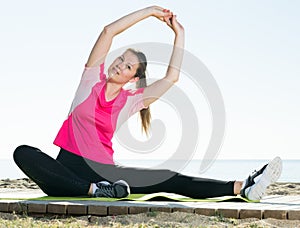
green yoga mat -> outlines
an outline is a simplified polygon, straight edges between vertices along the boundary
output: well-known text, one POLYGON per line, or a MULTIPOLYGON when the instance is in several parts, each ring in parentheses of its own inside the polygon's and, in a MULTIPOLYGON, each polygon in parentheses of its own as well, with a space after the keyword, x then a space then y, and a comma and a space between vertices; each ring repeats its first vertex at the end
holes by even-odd
POLYGON ((200 199, 196 199, 176 194, 171 193, 159 192, 160 193, 146 194, 132 194, 125 198, 104 198, 98 197, 100 198, 86 197, 58 197, 46 196, 37 198, 25 199, 28 200, 38 200, 65 201, 79 201, 83 200, 88 201, 94 200, 92 201, 104 201, 108 202, 121 201, 166 201, 189 202, 258 202, 260 201, 255 201, 249 200, 238 195, 239 196, 227 196, 210 198, 200 199))

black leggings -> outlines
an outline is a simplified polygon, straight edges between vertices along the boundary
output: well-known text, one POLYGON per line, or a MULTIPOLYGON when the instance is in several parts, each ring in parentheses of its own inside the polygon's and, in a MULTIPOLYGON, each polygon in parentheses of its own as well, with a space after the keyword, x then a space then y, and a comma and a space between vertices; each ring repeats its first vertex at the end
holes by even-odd
POLYGON ((142 193, 171 192, 195 198, 201 198, 214 197, 228 195, 233 195, 234 181, 227 182, 223 181, 193 177, 184 175, 168 170, 163 170, 131 168, 127 168, 114 165, 110 165, 98 163, 88 160, 62 149, 56 159, 54 159, 36 148, 24 145, 16 148, 14 152, 14 159, 19 168, 43 190, 47 195, 54 196, 78 196, 87 195, 90 187, 90 183, 96 183, 104 180, 112 182, 121 179, 126 181, 130 187, 131 193, 142 193), (152 180, 159 180, 150 185, 145 183, 152 180))

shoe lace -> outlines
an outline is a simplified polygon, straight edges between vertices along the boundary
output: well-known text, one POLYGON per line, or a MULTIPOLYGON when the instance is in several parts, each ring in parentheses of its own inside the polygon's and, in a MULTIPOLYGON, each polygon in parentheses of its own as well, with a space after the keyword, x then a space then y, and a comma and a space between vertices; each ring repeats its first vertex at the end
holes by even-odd
POLYGON ((96 195, 99 196, 114 197, 115 195, 114 187, 111 185, 109 185, 97 184, 98 189, 96 191, 96 195))
POLYGON ((252 175, 254 178, 263 173, 263 172, 268 165, 267 163, 266 165, 265 165, 259 170, 254 170, 253 174, 252 175))

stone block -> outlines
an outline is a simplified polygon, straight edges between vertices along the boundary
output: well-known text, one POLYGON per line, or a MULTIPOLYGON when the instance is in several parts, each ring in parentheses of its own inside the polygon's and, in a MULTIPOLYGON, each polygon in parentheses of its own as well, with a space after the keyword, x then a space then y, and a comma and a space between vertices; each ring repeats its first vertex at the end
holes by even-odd
POLYGON ((8 212, 8 207, 9 203, 7 202, 1 202, 0 205, 0 212, 8 212))
POLYGON ((190 208, 186 207, 188 208, 178 207, 176 207, 171 210, 174 212, 181 212, 190 213, 194 213, 195 209, 194 208, 190 208))
POLYGON ((109 206, 108 209, 108 215, 121 215, 128 214, 128 207, 126 206, 109 206))
POLYGON ((287 211, 285 210, 264 210, 263 214, 263 218, 267 218, 282 219, 287 219, 287 211))
POLYGON ((134 207, 129 207, 129 214, 136 214, 145 213, 149 212, 149 208, 148 207, 144 207, 132 206, 134 207))
POLYGON ((291 220, 300 220, 300 210, 292 210, 288 211, 288 219, 291 220))
POLYGON ((29 213, 43 213, 45 214, 47 210, 47 204, 43 203, 40 204, 36 203, 29 203, 27 207, 28 214, 29 213))
POLYGON ((67 214, 67 205, 65 204, 49 203, 47 208, 47 212, 53 214, 67 214))
POLYGON ((150 210, 152 212, 166 212, 171 213, 172 212, 172 208, 168 207, 151 207, 150 210))
POLYGON ((108 215, 108 210, 107 206, 99 205, 89 205, 88 208, 88 214, 91 215, 105 216, 108 215))
POLYGON ((240 217, 239 217, 240 219, 251 218, 255 218, 262 219, 262 212, 261 210, 251 209, 241 209, 240 212, 240 217))
POLYGON ((20 202, 11 202, 13 203, 9 203, 8 208, 8 212, 23 213, 27 213, 27 204, 20 202))
POLYGON ((72 215, 86 215, 87 213, 87 207, 86 205, 78 204, 70 204, 72 205, 67 205, 67 214, 72 215))
POLYGON ((218 209, 217 211, 217 215, 224 216, 222 217, 229 218, 234 218, 238 219, 239 217, 239 210, 237 209, 225 209, 221 208, 223 209, 218 209))
POLYGON ((216 210, 213 208, 195 208, 195 213, 198 214, 208 216, 215 216, 216 214, 216 210))

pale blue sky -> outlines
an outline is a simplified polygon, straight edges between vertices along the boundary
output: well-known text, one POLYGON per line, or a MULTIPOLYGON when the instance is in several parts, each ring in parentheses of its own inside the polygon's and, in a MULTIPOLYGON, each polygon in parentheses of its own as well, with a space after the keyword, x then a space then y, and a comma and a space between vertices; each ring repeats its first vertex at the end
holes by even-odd
MULTIPOLYGON (((160 5, 175 12, 186 31, 186 49, 198 57, 208 68, 215 78, 223 95, 227 115, 226 136, 219 155, 219 159, 268 159, 278 155, 285 159, 300 159, 300 147, 299 143, 300 129, 300 76, 299 60, 300 56, 300 1, 257 1, 210 1, 174 0, 172 1, 151 1, 151 4, 160 5)), ((0 127, 0 158, 11 158, 14 148, 22 143, 38 147, 54 157, 59 149, 51 144, 68 112, 84 66, 91 49, 103 26, 126 14, 149 5, 148 1, 135 0, 129 1, 87 1, 30 1, 6 1, 1 4, 0 15, 1 40, 0 45, 0 102, 1 110, 0 127)), ((159 42, 173 44, 173 35, 170 29, 154 18, 149 18, 115 38, 112 49, 139 42, 159 42)), ((194 158, 201 158, 205 147, 205 141, 209 138, 210 126, 205 119, 200 121, 201 136, 204 141, 194 158)), ((164 119, 162 104, 155 104, 153 108, 153 117, 164 119)), ((172 142, 181 136, 168 133, 164 151, 172 147, 172 142)), ((165 117, 166 126, 181 128, 175 114, 171 120, 176 122, 168 123, 171 118, 165 117)), ((194 103, 201 115, 205 115, 205 103, 198 104, 194 103)), ((118 150, 116 157, 121 159, 128 156, 127 152, 122 153, 118 150)), ((152 157, 163 157, 163 153, 155 153, 152 157)))

